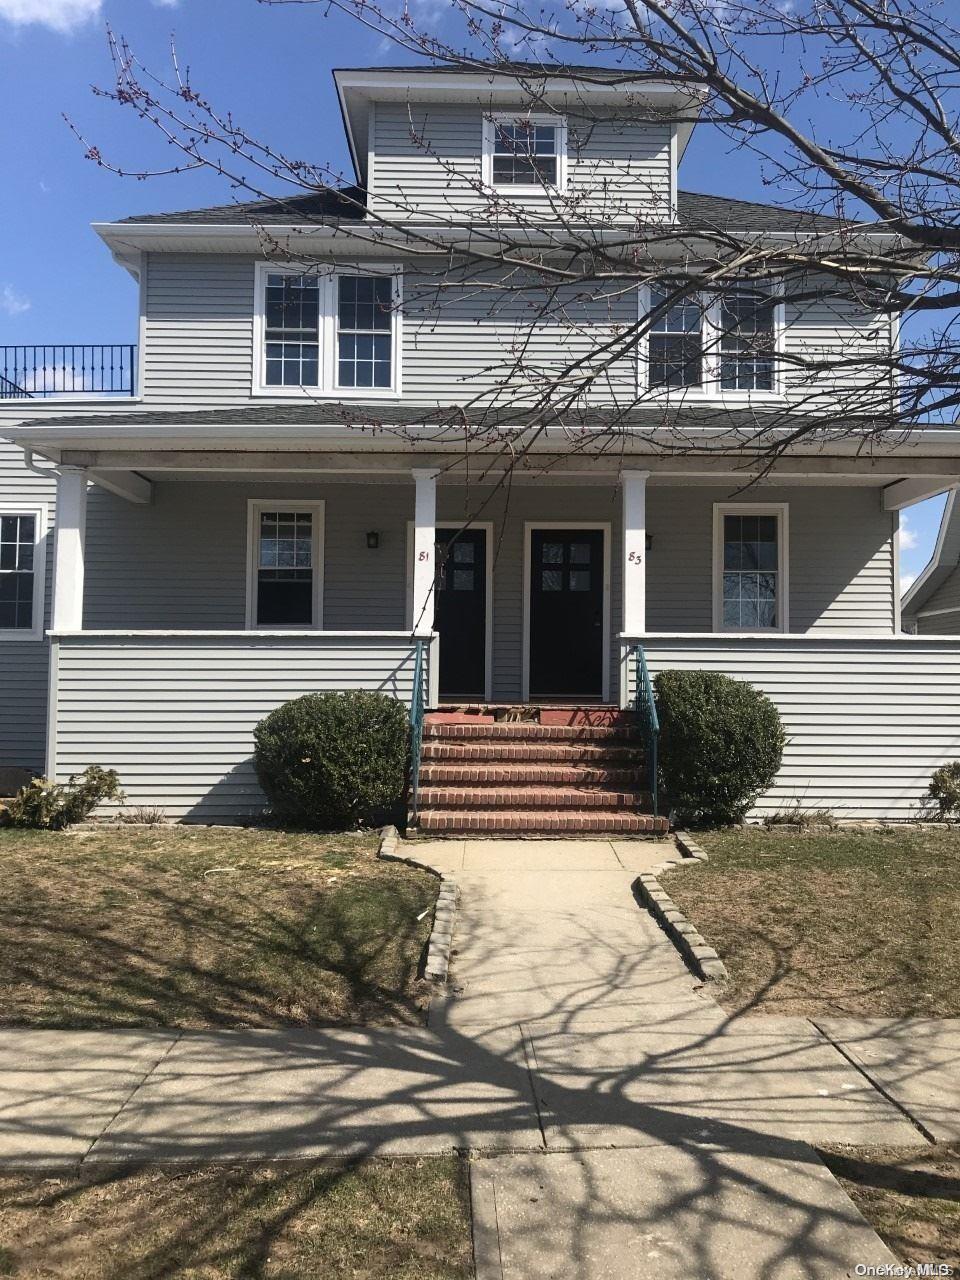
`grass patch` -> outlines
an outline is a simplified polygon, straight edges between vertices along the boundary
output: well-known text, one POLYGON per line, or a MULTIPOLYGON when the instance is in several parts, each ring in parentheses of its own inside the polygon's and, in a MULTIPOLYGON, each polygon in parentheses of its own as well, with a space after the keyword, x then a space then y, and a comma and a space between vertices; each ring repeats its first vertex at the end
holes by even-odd
POLYGON ((257 830, 185 828, 62 833, 0 830, 0 991, 0 1024, 48 1027, 259 1027, 306 1026, 326 1022, 415 1022, 421 1019, 427 986, 417 976, 438 883, 429 873, 375 859, 376 839, 364 836, 321 836, 257 830))
POLYGON ((960 1274, 960 1146, 910 1148, 838 1147, 818 1148, 819 1154, 862 1213, 893 1251, 909 1264, 946 1264, 960 1274))
POLYGON ((471 1273, 471 1243, 466 1164, 454 1157, 416 1160, 370 1160, 342 1168, 328 1163, 224 1165, 85 1171, 67 1174, 0 1174, 0 1274, 24 1279, 68 1275, 73 1280, 155 1280, 181 1276, 196 1280, 317 1280, 384 1280, 461 1280, 471 1273))
POLYGON ((960 831, 929 829, 840 830, 828 833, 797 834, 748 828, 698 835, 711 862, 665 874, 663 883, 676 902, 723 958, 732 979, 719 998, 729 1008, 802 1015, 903 1016, 960 1017, 960 831))

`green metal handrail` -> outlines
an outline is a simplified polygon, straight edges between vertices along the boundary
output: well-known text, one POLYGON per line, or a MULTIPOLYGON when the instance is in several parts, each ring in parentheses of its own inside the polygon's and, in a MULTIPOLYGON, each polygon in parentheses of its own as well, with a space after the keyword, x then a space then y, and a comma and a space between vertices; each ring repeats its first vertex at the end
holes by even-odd
POLYGON ((421 639, 416 639, 414 673, 410 710, 411 748, 410 805, 411 819, 415 824, 418 819, 419 781, 425 710, 424 687, 424 653, 426 642, 421 639))
POLYGON ((658 746, 660 727, 653 690, 643 646, 638 644, 634 649, 635 667, 635 708, 645 741, 648 778, 648 789, 651 797, 653 817, 658 817, 658 746))

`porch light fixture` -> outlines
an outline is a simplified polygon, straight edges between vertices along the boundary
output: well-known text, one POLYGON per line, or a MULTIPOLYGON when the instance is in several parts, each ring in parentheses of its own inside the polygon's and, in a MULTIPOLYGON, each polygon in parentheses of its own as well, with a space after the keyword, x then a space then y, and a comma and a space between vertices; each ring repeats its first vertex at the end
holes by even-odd
POLYGON ((378 549, 380 545, 380 532, 375 530, 366 531, 366 544, 368 549, 378 549))

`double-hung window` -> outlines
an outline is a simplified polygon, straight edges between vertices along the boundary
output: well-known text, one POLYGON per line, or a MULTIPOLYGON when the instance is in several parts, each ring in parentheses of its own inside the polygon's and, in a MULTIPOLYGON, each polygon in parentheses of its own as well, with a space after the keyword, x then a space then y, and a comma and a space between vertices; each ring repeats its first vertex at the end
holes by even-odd
POLYGON ((695 392, 705 396, 776 392, 778 388, 777 358, 782 302, 771 287, 762 283, 730 287, 717 294, 693 292, 666 305, 674 290, 667 288, 649 289, 649 313, 659 312, 650 324, 647 340, 647 386, 655 390, 695 392))
POLYGON ((744 287, 727 290, 721 297, 719 318, 720 338, 720 385, 723 390, 774 391, 774 363, 776 351, 775 301, 768 288, 760 286, 744 287))
POLYGON ((44 580, 43 538, 45 534, 46 516, 44 507, 26 508, 0 507, 0 639, 20 640, 39 639, 43 636, 44 580))
POLYGON ((498 188, 562 188, 565 184, 566 152, 566 128, 562 118, 553 115, 513 116, 505 115, 484 119, 484 179, 487 184, 498 188))
POLYGON ((720 631, 787 631, 787 508, 780 504, 730 504, 715 507, 714 556, 715 596, 714 629, 720 631))
POLYGON ((321 626, 323 531, 323 502, 279 501, 251 501, 248 508, 248 550, 247 623, 250 628, 315 630, 321 626))
POLYGON ((704 369, 703 331, 704 327, 703 308, 698 294, 685 297, 666 308, 668 294, 653 290, 651 297, 651 310, 666 307, 653 323, 649 337, 649 378, 651 387, 674 388, 700 387, 703 383, 704 369))
POLYGON ((400 277, 396 269, 306 271, 259 264, 257 277, 259 370, 257 389, 264 394, 288 394, 301 390, 332 396, 342 393, 354 397, 399 393, 400 319, 400 277))

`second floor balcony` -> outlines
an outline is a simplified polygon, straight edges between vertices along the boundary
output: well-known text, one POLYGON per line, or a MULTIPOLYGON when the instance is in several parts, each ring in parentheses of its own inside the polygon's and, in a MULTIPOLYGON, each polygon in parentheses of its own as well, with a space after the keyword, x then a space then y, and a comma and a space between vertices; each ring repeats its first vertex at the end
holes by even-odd
POLYGON ((87 397, 123 398, 136 396, 137 344, 82 344, 57 344, 0 345, 0 400, 18 400, 87 397))

